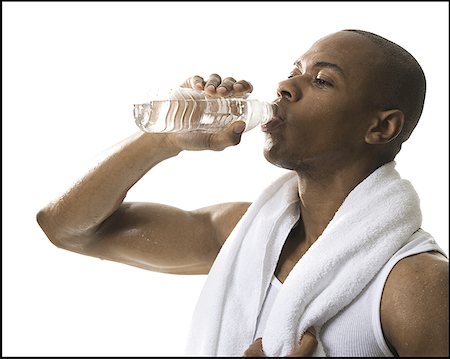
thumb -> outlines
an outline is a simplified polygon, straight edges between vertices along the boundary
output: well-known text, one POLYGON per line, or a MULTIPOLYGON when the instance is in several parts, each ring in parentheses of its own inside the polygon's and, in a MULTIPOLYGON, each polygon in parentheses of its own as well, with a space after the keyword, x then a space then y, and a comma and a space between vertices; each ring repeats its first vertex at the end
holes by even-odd
POLYGON ((242 133, 244 132, 246 126, 245 122, 241 121, 237 121, 229 125, 225 130, 216 133, 212 133, 209 138, 209 142, 208 147, 212 150, 219 151, 224 149, 227 147, 239 144, 241 140, 242 133))
POLYGON ((309 327, 305 332, 301 338, 298 345, 292 352, 287 355, 287 357, 308 357, 312 356, 318 344, 316 337, 316 332, 314 327, 309 327))
POLYGON ((262 345, 262 338, 258 338, 249 346, 245 352, 244 351, 243 357, 265 357, 264 350, 263 352, 262 345))

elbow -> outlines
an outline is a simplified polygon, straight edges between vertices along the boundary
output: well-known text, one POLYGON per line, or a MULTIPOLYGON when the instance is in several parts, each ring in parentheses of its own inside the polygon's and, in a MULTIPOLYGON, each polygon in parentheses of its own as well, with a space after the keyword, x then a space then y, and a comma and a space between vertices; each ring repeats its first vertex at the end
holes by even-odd
POLYGON ((68 231, 62 226, 58 223, 55 217, 52 213, 51 209, 49 206, 42 209, 36 214, 36 218, 37 222, 51 243, 57 247, 63 249, 79 252, 83 252, 83 248, 87 245, 87 237, 73 234, 68 231))
POLYGON ((60 248, 64 248, 64 242, 61 235, 58 232, 53 224, 54 222, 49 209, 47 208, 43 208, 37 213, 36 218, 37 222, 51 243, 60 248))

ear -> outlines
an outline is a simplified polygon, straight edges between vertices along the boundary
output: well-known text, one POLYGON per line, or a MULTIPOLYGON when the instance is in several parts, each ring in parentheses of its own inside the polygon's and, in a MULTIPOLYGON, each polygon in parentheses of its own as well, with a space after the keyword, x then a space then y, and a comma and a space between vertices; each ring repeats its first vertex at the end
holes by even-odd
POLYGON ((373 120, 366 134, 365 139, 366 143, 373 144, 382 144, 387 143, 391 141, 397 137, 400 133, 403 127, 404 123, 404 116, 403 112, 397 109, 392 110, 388 110, 380 112, 377 115, 373 120))

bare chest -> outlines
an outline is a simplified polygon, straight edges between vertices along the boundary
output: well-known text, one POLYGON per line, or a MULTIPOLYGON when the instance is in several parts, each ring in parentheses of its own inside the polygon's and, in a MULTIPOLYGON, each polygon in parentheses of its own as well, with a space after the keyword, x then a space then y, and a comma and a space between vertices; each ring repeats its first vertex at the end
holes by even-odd
POLYGON ((275 275, 279 281, 283 283, 293 268, 310 247, 310 244, 306 243, 304 236, 304 231, 299 227, 295 227, 290 233, 286 240, 281 252, 275 271, 275 275))

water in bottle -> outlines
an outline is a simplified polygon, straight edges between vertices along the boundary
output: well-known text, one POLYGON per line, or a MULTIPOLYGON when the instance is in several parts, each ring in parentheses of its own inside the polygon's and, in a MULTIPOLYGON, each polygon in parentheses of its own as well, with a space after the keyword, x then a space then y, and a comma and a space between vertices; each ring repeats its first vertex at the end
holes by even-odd
POLYGON ((178 88, 169 92, 164 98, 157 98, 147 103, 134 105, 134 117, 137 125, 142 131, 159 133, 170 132, 187 132, 191 131, 218 132, 231 123, 241 120, 246 123, 246 131, 270 121, 273 115, 273 108, 270 103, 253 99, 249 99, 234 97, 224 97, 216 98, 206 96, 204 92, 192 89, 178 88))

